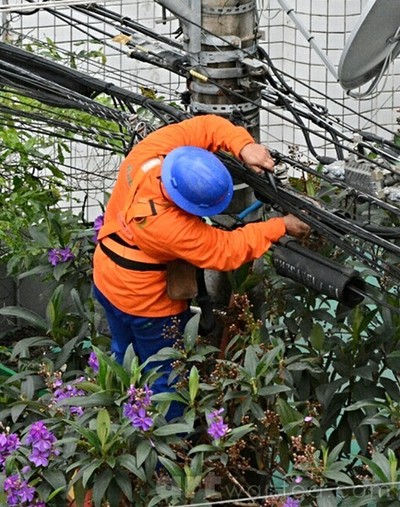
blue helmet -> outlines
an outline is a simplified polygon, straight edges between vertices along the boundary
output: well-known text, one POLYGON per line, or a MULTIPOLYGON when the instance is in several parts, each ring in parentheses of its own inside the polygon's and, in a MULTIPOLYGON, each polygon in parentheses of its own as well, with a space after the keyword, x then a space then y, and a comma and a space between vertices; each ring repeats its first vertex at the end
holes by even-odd
POLYGON ((184 146, 175 149, 168 153, 162 164, 161 179, 169 195, 176 205, 189 213, 200 216, 211 216, 219 213, 226 209, 233 197, 233 184, 231 175, 223 163, 213 153, 201 148, 190 146, 184 146))

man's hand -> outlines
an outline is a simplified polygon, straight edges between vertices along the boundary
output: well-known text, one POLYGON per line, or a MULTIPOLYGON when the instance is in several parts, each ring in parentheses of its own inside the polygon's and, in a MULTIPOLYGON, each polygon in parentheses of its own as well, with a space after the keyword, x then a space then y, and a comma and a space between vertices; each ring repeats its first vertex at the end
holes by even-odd
POLYGON ((260 144, 254 143, 249 143, 243 147, 240 153, 240 156, 246 165, 248 165, 251 169, 257 173, 261 173, 265 171, 269 171, 273 172, 274 165, 274 161, 271 157, 270 153, 266 147, 260 144))
POLYGON ((299 239, 305 238, 310 232, 310 227, 295 216, 290 214, 283 217, 286 227, 286 233, 299 239))

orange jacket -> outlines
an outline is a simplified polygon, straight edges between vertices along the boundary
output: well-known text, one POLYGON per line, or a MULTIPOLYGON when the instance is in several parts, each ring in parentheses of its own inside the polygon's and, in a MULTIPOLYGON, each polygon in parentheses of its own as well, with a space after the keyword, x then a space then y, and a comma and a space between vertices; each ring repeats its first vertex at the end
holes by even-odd
MULTIPOLYGON (((115 224, 120 224, 118 234, 124 241, 140 248, 136 259, 154 263, 164 263, 181 258, 199 267, 224 271, 235 270, 243 264, 259 257, 276 241, 286 233, 283 218, 274 218, 265 222, 250 224, 233 231, 224 231, 204 223, 201 219, 182 210, 169 201, 162 192, 160 182, 161 162, 153 159, 165 155, 173 149, 184 145, 201 147, 214 152, 220 149, 232 152, 237 158, 244 145, 255 142, 243 127, 236 127, 227 120, 212 114, 196 117, 164 127, 151 134, 133 148, 121 165, 117 181, 107 206, 104 229, 100 230, 100 236, 109 234, 115 224), (153 215, 148 212, 150 199, 157 204, 157 214, 153 215), (137 175, 147 163, 149 169, 138 182, 137 175), (137 190, 133 196, 129 193, 132 181, 136 182, 137 190)), ((144 271, 128 270, 116 264, 97 246, 94 257, 94 281, 97 287, 111 303, 124 312, 138 316, 159 317, 177 314, 187 307, 187 300, 171 300, 166 294, 166 271, 144 271)), ((120 246, 118 252, 125 251, 129 254, 133 251, 120 246)), ((113 242, 108 239, 108 246, 113 242)))

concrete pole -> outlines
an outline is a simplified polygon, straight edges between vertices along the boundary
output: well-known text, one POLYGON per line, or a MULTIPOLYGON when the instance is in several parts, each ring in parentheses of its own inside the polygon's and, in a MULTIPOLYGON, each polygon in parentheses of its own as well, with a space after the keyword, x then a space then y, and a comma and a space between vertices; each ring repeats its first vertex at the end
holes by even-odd
POLYGON ((259 87, 251 84, 251 75, 260 72, 260 68, 249 67, 245 62, 251 62, 251 55, 255 55, 257 48, 256 9, 256 0, 201 0, 201 25, 203 29, 201 36, 201 48, 198 69, 201 74, 209 78, 208 83, 194 77, 188 86, 191 92, 191 109, 194 114, 212 113, 232 119, 246 127, 255 138, 259 140, 259 105, 261 101, 261 92, 259 87), (224 88, 239 93, 240 97, 223 92, 218 85, 224 88))
MULTIPOLYGON (((245 127, 258 142, 260 137, 259 128, 259 106, 261 102, 261 89, 253 83, 252 77, 260 77, 265 71, 263 66, 254 65, 251 56, 256 54, 258 37, 256 22, 256 0, 155 0, 160 4, 172 11, 181 20, 184 36, 184 43, 192 72, 188 84, 190 95, 190 109, 193 114, 217 114, 245 127), (239 96, 228 92, 236 92, 239 96)), ((235 192, 232 202, 224 214, 214 218, 229 228, 236 223, 231 216, 239 213, 248 207, 254 200, 253 190, 241 182, 235 182, 235 192)), ((217 306, 223 306, 228 303, 230 296, 230 287, 225 274, 206 270, 206 284, 211 297, 217 306)), ((262 315, 263 295, 259 291, 252 297, 256 316, 262 315)), ((245 221, 250 221, 260 218, 261 210, 248 214, 245 221)), ((262 262, 255 266, 256 271, 262 270, 262 262)))
MULTIPOLYGON (((197 69, 199 74, 208 77, 207 81, 194 77, 188 84, 191 95, 190 107, 193 114, 216 114, 227 118, 245 127, 258 142, 260 138, 259 109, 261 102, 261 90, 251 78, 265 72, 264 67, 254 66, 251 56, 256 55, 258 36, 256 24, 256 0, 201 0, 201 48, 197 69), (239 96, 224 92, 227 89, 236 92, 239 96)), ((230 215, 236 215, 255 201, 253 190, 240 182, 235 182, 235 192, 232 202, 224 214, 217 217, 218 222, 230 227, 235 222, 230 215)), ((225 274, 206 270, 205 275, 208 291, 215 305, 224 306, 228 303, 231 295, 225 274)), ((250 295, 255 315, 259 318, 263 318, 264 294, 261 284, 250 295)), ((260 209, 246 217, 245 222, 260 218, 262 212, 260 209)), ((261 273, 264 263, 256 261, 253 266, 254 270, 261 273)))

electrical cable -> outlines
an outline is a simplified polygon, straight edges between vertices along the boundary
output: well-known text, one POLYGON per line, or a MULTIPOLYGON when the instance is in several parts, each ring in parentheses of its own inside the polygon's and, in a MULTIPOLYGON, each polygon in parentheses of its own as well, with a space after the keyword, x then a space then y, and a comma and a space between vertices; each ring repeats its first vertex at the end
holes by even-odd
MULTIPOLYGON (((343 236, 345 227, 350 229, 353 234, 354 232, 356 237, 364 241, 376 241, 376 236, 367 230, 365 226, 361 227, 356 223, 351 224, 347 219, 341 219, 345 221, 341 223, 342 229, 335 235, 332 219, 329 215, 319 216, 315 209, 309 208, 306 213, 314 213, 314 223, 316 227, 321 220, 325 221, 323 224, 328 234, 331 234, 330 239, 336 242, 336 244, 340 244, 339 238, 339 234, 343 236)), ((292 125, 299 126, 302 114, 310 120, 314 116, 318 117, 321 113, 321 109, 299 97, 289 88, 285 84, 281 82, 282 89, 285 89, 288 95, 295 98, 295 100, 304 105, 309 112, 309 117, 306 112, 295 110, 294 120, 291 121, 292 125)), ((343 147, 338 140, 338 137, 342 135, 340 132, 333 131, 333 135, 337 137, 332 141, 332 139, 320 135, 311 129, 307 129, 309 133, 321 137, 327 142, 333 142, 334 145, 347 150, 348 152, 353 153, 362 158, 363 154, 361 154, 356 150, 348 149, 347 147, 343 147)), ((148 110, 150 110, 166 123, 170 121, 175 121, 175 115, 169 116, 169 114, 160 113, 160 108, 153 103, 148 103, 148 110)), ((390 252, 398 254, 398 250, 395 249, 393 244, 388 242, 382 237, 381 241, 377 243, 382 249, 385 249, 390 252)), ((375 261, 380 263, 379 269, 387 269, 387 266, 384 260, 378 259, 375 261)), ((341 247, 347 247, 347 251, 349 251, 350 247, 346 242, 342 241, 341 247)), ((293 107, 289 100, 289 108, 287 101, 285 105, 284 103, 286 111, 287 110, 293 107)), ((353 254, 360 256, 361 252, 354 247, 353 254)), ((227 90, 222 88, 222 91, 233 96, 232 90, 227 90)), ((385 230, 385 237, 389 238, 391 231, 385 230)), ((339 216, 335 215, 335 225, 337 228, 338 217, 339 216)), ((299 205, 298 198, 297 196, 297 202, 290 204, 293 206, 299 205)), ((274 114, 277 113, 268 108, 266 110, 274 114)), ((241 94, 235 94, 236 98, 241 98, 241 94)), ((365 264, 366 257, 361 256, 365 264)), ((397 276, 396 268, 392 272, 397 276)), ((368 149, 372 149, 375 147, 371 147, 367 144, 368 149)), ((376 163, 377 166, 384 167, 380 164, 376 163)), ((289 120, 281 115, 287 122, 289 120)), ((329 129, 325 127, 325 131, 329 131, 329 129)), ((345 141, 349 141, 348 137, 345 141)), ((245 97, 247 101, 249 98, 245 97)), ((332 136, 332 129, 330 133, 332 136)))
MULTIPOLYGON (((122 17, 102 7, 97 7, 96 5, 95 9, 103 14, 103 15, 112 16, 114 20, 117 19, 123 19, 122 17)), ((296 93, 285 83, 281 83, 285 89, 292 94, 296 93)), ((276 71, 276 68, 271 61, 266 53, 264 53, 269 61, 267 62, 271 65, 274 72, 276 71)), ((303 103, 307 104, 307 101, 302 97, 297 94, 295 94, 297 99, 302 101, 303 103)), ((148 35, 154 37, 156 37, 152 31, 147 29, 147 31, 142 31, 148 35)), ((185 18, 181 18, 185 20, 184 21, 200 28, 202 28, 194 23, 190 20, 185 18)), ((244 51, 245 53, 248 57, 255 58, 255 55, 245 50, 244 51)), ((88 9, 86 9, 82 7, 77 7, 81 12, 85 12, 89 14, 88 9)), ((320 90, 317 90, 313 89, 322 96, 330 99, 331 98, 326 95, 321 93, 320 90)), ((167 39, 165 42, 172 45, 173 41, 167 39)), ((141 29, 140 25, 136 24, 135 23, 135 28, 137 29, 141 29)), ((282 72, 276 76, 280 79, 280 74, 282 74, 282 72)), ((338 104, 343 105, 338 102, 339 101, 334 101, 338 104)), ((315 107, 312 104, 311 107, 315 107)), ((220 39, 224 40, 222 37, 220 39)), ((212 35, 216 36, 215 34, 212 35)), ((169 70, 173 71, 172 69, 169 70)), ((233 44, 232 47, 234 47, 233 44)))
MULTIPOLYGON (((314 112, 320 114, 320 108, 316 110, 314 105, 309 103, 302 97, 294 92, 281 77, 279 73, 266 52, 262 53, 272 69, 275 75, 287 92, 294 96, 314 112)), ((102 15, 110 17, 111 16, 113 20, 121 19, 121 16, 101 7, 87 8, 77 7, 76 9, 87 14, 91 15, 91 10, 99 11, 102 15)), ((338 132, 333 134, 333 137, 335 149, 337 150, 339 159, 341 159, 341 152, 343 149, 337 141, 338 132)), ((155 63, 150 58, 144 55, 141 57, 140 57, 138 53, 132 55, 143 61, 146 61, 150 63, 155 63)), ((312 146, 307 133, 307 129, 301 128, 306 136, 307 145, 312 153, 313 151, 311 147, 312 146)), ((146 35, 154 36, 154 33, 147 29, 146 35)), ((380 152, 381 155, 386 156, 388 154, 380 152)), ((302 127, 301 122, 299 122, 298 126, 302 127)), ((167 44, 168 43, 173 41, 166 40, 167 44)), ((368 146, 370 150, 374 147, 368 146)), ((137 23, 134 28, 138 28, 137 23)), ((186 20, 184 21, 190 22, 190 20, 186 20)), ((169 68, 172 72, 174 70, 169 68)))
POLYGON ((250 185, 258 194, 267 199, 267 202, 273 202, 285 210, 285 212, 293 214, 310 226, 324 237, 375 271, 387 276, 400 280, 400 268, 389 263, 382 258, 372 263, 369 252, 365 252, 365 247, 361 250, 349 243, 349 237, 354 236, 381 247, 399 256, 400 247, 367 231, 357 224, 351 224, 341 217, 308 201, 301 195, 297 195, 295 191, 284 188, 279 188, 279 199, 274 191, 270 188, 266 179, 249 170, 227 154, 218 154, 231 172, 233 176, 250 185))

